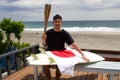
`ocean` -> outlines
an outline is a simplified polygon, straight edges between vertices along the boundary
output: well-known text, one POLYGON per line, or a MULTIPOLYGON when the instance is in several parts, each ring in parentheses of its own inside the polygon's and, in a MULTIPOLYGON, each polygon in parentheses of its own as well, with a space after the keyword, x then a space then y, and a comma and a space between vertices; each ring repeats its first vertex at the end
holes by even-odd
MULTIPOLYGON (((97 21, 93 20, 95 21, 63 21, 62 25, 62 29, 63 28, 68 31, 109 31, 116 32, 120 32, 120 20, 95 20, 97 21)), ((30 21, 26 22, 22 22, 25 24, 25 30, 43 30, 44 24, 44 22, 42 21, 30 21)), ((52 22, 53 21, 48 21, 48 25, 47 29, 49 29, 53 27, 52 22)))

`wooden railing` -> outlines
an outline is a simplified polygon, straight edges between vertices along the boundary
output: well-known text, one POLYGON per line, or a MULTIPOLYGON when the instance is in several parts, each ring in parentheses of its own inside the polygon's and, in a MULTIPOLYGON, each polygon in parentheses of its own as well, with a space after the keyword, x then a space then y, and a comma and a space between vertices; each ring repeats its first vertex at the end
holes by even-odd
POLYGON ((26 60, 26 57, 33 53, 35 53, 33 54, 39 53, 39 49, 38 51, 39 45, 37 44, 35 45, 34 45, 21 49, 17 50, 2 54, 1 56, 0 54, 0 59, 1 59, 5 60, 3 61, 4 65, 1 67, 0 68, 0 80, 2 80, 2 74, 6 72, 8 76, 9 75, 12 74, 12 73, 17 71, 22 68, 27 66, 28 64, 26 60))
POLYGON ((91 49, 81 49, 84 50, 96 53, 100 55, 105 58, 106 61, 115 61, 120 62, 120 51, 107 50, 103 50, 91 49))

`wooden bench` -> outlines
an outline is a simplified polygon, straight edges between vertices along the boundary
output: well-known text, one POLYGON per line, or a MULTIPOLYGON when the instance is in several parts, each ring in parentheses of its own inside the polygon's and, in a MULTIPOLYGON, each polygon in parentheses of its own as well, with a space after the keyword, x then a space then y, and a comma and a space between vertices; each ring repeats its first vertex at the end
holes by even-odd
MULTIPOLYGON (((84 64, 77 64, 75 67, 75 71, 78 70, 76 71, 90 72, 103 73, 110 75, 109 76, 108 80, 114 80, 114 75, 117 74, 119 75, 120 73, 120 62, 105 61, 104 61, 99 61, 101 62, 90 63, 86 64, 82 63, 84 64)), ((37 79, 38 75, 38 70, 37 70, 39 65, 32 65, 34 68, 34 80, 39 80, 37 79)))
MULTIPOLYGON (((102 61, 94 63, 83 64, 79 64, 75 66, 75 70, 80 71, 89 72, 93 72, 102 73, 109 74, 109 80, 114 80, 114 75, 116 74, 120 74, 120 62, 115 61, 114 62, 112 61, 102 61)), ((92 52, 99 53, 97 54, 102 54, 102 57, 104 53, 105 54, 104 57, 107 58, 112 59, 116 58, 119 59, 118 61, 120 60, 119 56, 120 56, 120 52, 118 51, 117 50, 114 54, 114 51, 109 51, 95 50, 89 50, 92 52), (112 56, 113 55, 115 56, 112 56)), ((35 75, 34 76, 35 80, 37 80, 37 74, 38 76, 37 72, 38 74, 37 70, 37 66, 41 65, 42 67, 42 64, 38 64, 40 63, 33 65, 35 64, 29 64, 33 66, 34 66, 35 75)), ((56 65, 55 63, 54 65, 56 65)))
POLYGON ((120 62, 104 61, 99 61, 101 62, 98 62, 90 64, 80 64, 76 65, 75 70, 88 72, 92 72, 103 73, 109 74, 109 80, 114 80, 114 76, 115 74, 119 74, 120 76, 120 62))

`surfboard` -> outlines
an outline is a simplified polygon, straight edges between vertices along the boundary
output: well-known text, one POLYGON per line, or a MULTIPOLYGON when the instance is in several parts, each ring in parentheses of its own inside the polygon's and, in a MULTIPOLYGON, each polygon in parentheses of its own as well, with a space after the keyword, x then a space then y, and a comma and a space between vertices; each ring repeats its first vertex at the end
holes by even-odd
MULTIPOLYGON (((53 57, 49 54, 52 54, 53 56, 52 51, 46 51, 45 53, 33 54, 25 59, 29 60, 28 61, 30 65, 56 65, 56 62, 54 57, 57 55, 54 55, 53 57)), ((101 56, 95 53, 86 51, 82 51, 85 56, 90 60, 90 62, 86 62, 86 61, 82 59, 82 57, 80 53, 74 49, 72 49, 68 47, 66 50, 68 50, 72 52, 73 54, 74 52, 74 54, 78 59, 79 57, 79 64, 82 63, 89 63, 101 61, 106 59, 101 56)), ((68 59, 67 60, 64 56, 64 58, 59 56, 56 57, 60 60, 61 63, 66 61, 69 62, 70 62, 70 60, 68 60, 72 58, 72 56, 68 59)), ((57 51, 58 53, 62 51, 57 51)), ((69 55, 68 56, 69 58, 69 55)))

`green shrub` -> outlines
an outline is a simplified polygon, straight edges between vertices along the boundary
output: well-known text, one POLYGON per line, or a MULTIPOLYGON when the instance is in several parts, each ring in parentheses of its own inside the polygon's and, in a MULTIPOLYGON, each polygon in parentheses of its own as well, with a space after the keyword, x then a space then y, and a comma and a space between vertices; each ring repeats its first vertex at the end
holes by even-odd
POLYGON ((10 51, 10 49, 13 45, 14 46, 18 49, 24 48, 25 47, 30 46, 30 43, 23 43, 25 42, 21 43, 20 44, 20 40, 22 36, 22 32, 24 31, 24 25, 22 21, 15 21, 10 19, 12 18, 3 18, 3 19, 0 23, 0 54, 10 51), (18 42, 15 42, 15 41, 11 39, 11 34, 14 34, 15 36, 16 39, 17 37, 18 42), (5 34, 5 38, 4 39, 3 34, 5 34))

